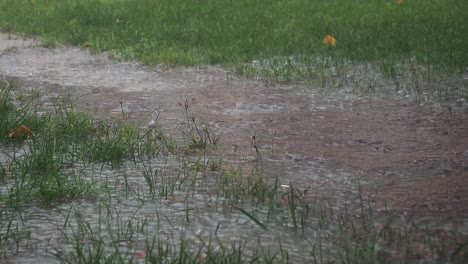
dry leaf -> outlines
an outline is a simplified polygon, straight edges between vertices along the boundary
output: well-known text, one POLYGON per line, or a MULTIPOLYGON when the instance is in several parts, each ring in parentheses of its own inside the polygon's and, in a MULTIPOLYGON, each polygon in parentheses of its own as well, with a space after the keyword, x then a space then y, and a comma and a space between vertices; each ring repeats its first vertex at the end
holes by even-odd
POLYGON ((19 125, 21 126, 9 134, 9 137, 12 138, 25 138, 30 136, 33 134, 32 130, 27 127, 24 125, 19 125))

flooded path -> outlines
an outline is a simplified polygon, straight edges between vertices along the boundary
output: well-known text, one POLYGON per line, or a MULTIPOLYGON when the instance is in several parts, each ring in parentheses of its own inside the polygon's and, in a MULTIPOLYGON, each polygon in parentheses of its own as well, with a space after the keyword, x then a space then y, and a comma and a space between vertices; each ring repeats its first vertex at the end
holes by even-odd
POLYGON ((339 208, 354 201, 358 190, 358 180, 362 184, 364 193, 373 203, 376 211, 386 208, 411 217, 414 222, 459 233, 468 237, 468 113, 452 104, 419 106, 414 100, 387 96, 358 96, 335 89, 312 89, 304 85, 268 85, 258 81, 238 79, 224 69, 212 66, 166 69, 145 67, 136 63, 109 60, 105 54, 90 55, 86 50, 67 47, 52 49, 42 47, 34 40, 0 34, 0 72, 17 87, 36 89, 40 91, 46 105, 50 97, 68 92, 80 107, 104 119, 122 119, 122 109, 129 121, 150 120, 149 112, 159 113, 159 121, 167 133, 180 136, 179 128, 185 123, 184 103, 188 102, 190 111, 222 136, 215 153, 228 161, 254 164, 258 162, 254 142, 262 158, 266 177, 270 179, 278 178, 283 185, 292 181, 296 186, 314 191, 309 193, 330 201, 339 208))

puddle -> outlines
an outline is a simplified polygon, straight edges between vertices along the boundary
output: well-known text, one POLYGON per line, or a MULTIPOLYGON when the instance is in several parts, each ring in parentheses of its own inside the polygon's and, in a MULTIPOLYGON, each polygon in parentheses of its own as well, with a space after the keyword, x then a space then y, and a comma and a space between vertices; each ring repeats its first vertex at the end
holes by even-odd
MULTIPOLYGON (((468 149, 468 112, 454 104, 421 105, 411 99, 394 96, 357 96, 338 89, 312 89, 304 85, 269 85, 253 80, 236 79, 224 69, 213 66, 168 69, 144 67, 136 63, 111 61, 104 54, 90 55, 87 51, 68 47, 49 49, 38 46, 36 41, 0 35, 0 72, 17 87, 39 90, 45 108, 50 107, 50 98, 68 92, 77 102, 80 109, 87 110, 104 119, 125 118, 130 121, 148 120, 151 112, 159 113, 159 121, 168 133, 180 138, 185 119, 184 104, 188 103, 190 112, 222 136, 215 155, 234 167, 242 165, 248 170, 262 165, 267 180, 279 179, 281 185, 293 184, 305 190, 310 201, 316 194, 335 208, 357 205, 358 181, 377 212, 385 207, 401 216, 401 226, 413 222, 426 224, 432 228, 442 228, 466 238, 468 231, 468 162, 465 154, 468 149), (252 145, 252 139, 262 157, 260 162, 252 145)), ((288 231, 290 226, 279 226, 263 232, 249 219, 240 213, 230 214, 212 208, 212 201, 223 197, 214 197, 205 190, 197 190, 187 205, 186 200, 187 191, 181 191, 168 200, 156 202, 148 200, 144 203, 132 196, 112 199, 108 202, 117 214, 129 217, 137 214, 140 221, 144 218, 159 225, 147 225, 149 234, 170 240, 184 232, 188 240, 197 245, 202 237, 205 242, 216 233, 219 238, 228 241, 243 239, 258 241, 263 245, 277 248, 277 238, 281 237, 282 247, 290 251, 290 262, 310 261, 302 252, 309 252, 316 230, 307 230, 310 240, 288 231), (186 221, 187 206, 191 209, 190 224, 186 221)), ((17 262, 32 262, 36 256, 48 261, 47 247, 60 244, 61 231, 70 209, 69 205, 44 212, 42 208, 28 207, 24 224, 32 232, 28 246, 35 249, 18 255, 17 262)), ((108 170, 101 182, 113 177, 113 185, 123 174, 127 176, 133 189, 147 188, 140 172, 130 165, 127 171, 108 170)), ((98 221, 98 203, 81 202, 75 205, 92 226, 98 221)), ((145 241, 140 237, 134 241, 133 250, 141 250, 145 241)), ((0 160, 7 159, 1 153, 0 160)), ((260 211, 266 208, 251 208, 260 211)), ((331 226, 329 232, 336 232, 331 226)))

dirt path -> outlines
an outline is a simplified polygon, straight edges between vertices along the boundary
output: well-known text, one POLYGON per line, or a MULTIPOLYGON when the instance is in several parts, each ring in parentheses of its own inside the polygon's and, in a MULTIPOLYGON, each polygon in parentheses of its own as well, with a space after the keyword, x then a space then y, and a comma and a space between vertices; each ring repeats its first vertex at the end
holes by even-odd
POLYGON ((417 215, 443 219, 468 219, 468 113, 453 106, 421 106, 410 100, 394 98, 358 97, 333 90, 310 90, 305 87, 279 86, 270 87, 260 82, 236 79, 223 69, 211 66, 185 69, 162 69, 148 68, 135 63, 111 61, 104 54, 92 55, 80 49, 67 47, 49 49, 38 46, 39 41, 6 34, 0 34, 0 72, 17 87, 41 89, 48 97, 67 92, 75 98, 81 108, 89 110, 104 118, 121 118, 123 107, 131 119, 147 118, 151 111, 159 112, 159 121, 169 127, 168 133, 177 133, 184 120, 184 101, 188 100, 191 112, 222 134, 218 155, 232 159, 255 161, 255 153, 251 147, 252 135, 256 138, 260 152, 264 160, 267 176, 290 180, 317 191, 333 200, 344 202, 349 198, 346 194, 360 178, 367 196, 375 201, 377 209, 383 207, 382 201, 386 200, 388 208, 417 215))

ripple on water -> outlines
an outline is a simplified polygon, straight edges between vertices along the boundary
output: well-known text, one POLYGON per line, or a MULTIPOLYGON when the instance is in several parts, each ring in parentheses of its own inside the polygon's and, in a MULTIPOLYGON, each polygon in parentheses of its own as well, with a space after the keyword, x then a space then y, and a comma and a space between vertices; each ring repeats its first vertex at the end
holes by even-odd
MULTIPOLYGON (((163 70, 154 68, 150 69, 135 63, 110 61, 105 54, 92 55, 83 50, 65 47, 60 49, 24 48, 1 54, 0 69, 6 75, 68 88, 75 87, 78 96, 88 93, 92 94, 84 100, 94 99, 97 107, 105 107, 112 114, 127 113, 160 110, 165 119, 180 124, 181 115, 176 114, 184 107, 176 106, 188 97, 191 109, 205 121, 214 118, 213 125, 232 146, 232 153, 218 152, 228 163, 248 167, 261 166, 268 180, 278 179, 287 189, 290 181, 312 202, 317 192, 325 200, 337 201, 326 206, 337 210, 343 206, 351 207, 359 204, 357 181, 359 172, 333 162, 331 157, 322 158, 317 142, 326 141, 326 148, 333 148, 339 156, 344 145, 365 146, 364 142, 356 144, 354 139, 328 137, 328 133, 342 132, 346 137, 352 126, 361 126, 363 117, 348 120, 336 114, 349 114, 347 118, 367 113, 372 114, 377 108, 362 108, 364 112, 354 112, 359 105, 374 106, 370 96, 357 95, 344 91, 351 88, 346 82, 342 90, 318 89, 312 90, 308 87, 267 87, 258 81, 230 79, 225 70, 212 67, 163 70), (260 162, 250 141, 254 134, 260 142, 258 148, 264 159, 260 162), (321 134, 314 134, 318 127, 327 125, 326 121, 332 124, 321 134), (333 123, 333 118, 338 118, 339 122, 333 123)), ((18 262, 36 262, 33 256, 50 263, 46 255, 46 246, 63 247, 68 253, 73 247, 64 240, 62 231, 69 234, 78 227, 78 217, 83 217, 93 229, 99 229, 103 219, 109 216, 111 225, 102 227, 107 246, 111 243, 107 231, 125 227, 129 220, 145 226, 146 230, 122 244, 122 250, 142 250, 146 238, 157 237, 166 241, 176 241, 183 233, 197 248, 201 240, 207 241, 214 236, 227 243, 237 239, 250 241, 249 253, 255 251, 256 241, 275 250, 281 246, 289 251, 291 262, 308 262, 313 243, 321 234, 332 235, 339 228, 331 222, 326 230, 318 230, 320 219, 311 216, 304 237, 293 231, 287 210, 276 220, 267 219, 269 207, 241 201, 243 208, 268 225, 269 230, 263 230, 243 213, 229 207, 228 199, 213 194, 212 187, 217 183, 207 174, 196 174, 199 184, 177 188, 173 195, 153 198, 149 193, 149 188, 138 166, 129 162, 118 168, 101 164, 81 170, 87 179, 96 179, 100 192, 97 201, 81 201, 52 208, 33 206, 25 208, 23 227, 32 233, 28 242, 33 250, 23 250, 17 258, 18 262), (113 190, 107 195, 104 185, 113 190)), ((444 223, 432 218, 409 219, 403 214, 395 221, 401 226, 422 225, 467 235, 468 222, 460 218, 444 223)), ((161 158, 149 161, 153 169, 158 169, 167 180, 179 174, 182 166, 178 160, 161 158)), ((364 81, 381 81, 382 75, 369 76, 373 74, 369 67, 356 67, 364 81)), ((1 145, 0 162, 7 165, 12 149, 1 145)), ((405 148, 416 151, 421 141, 416 140, 405 148)), ((1 194, 7 194, 11 181, 0 188, 1 194)), ((386 86, 382 94, 394 93, 394 87, 386 86)), ((16 147, 17 158, 26 151, 16 147)), ((369 122, 376 123, 380 121, 374 115, 369 122)), ((158 192, 162 185, 160 179, 156 185, 158 192)), ((400 95, 410 93, 403 89, 400 95)), ((426 91, 421 98, 430 96, 426 91)), ((380 155, 375 150, 371 156, 380 155)), ((461 99, 458 104, 467 105, 461 99)), ((362 185, 372 182, 363 180, 362 185)), ((381 92, 378 87, 376 99, 381 92)), ((404 120, 408 116, 398 116, 404 120)))

